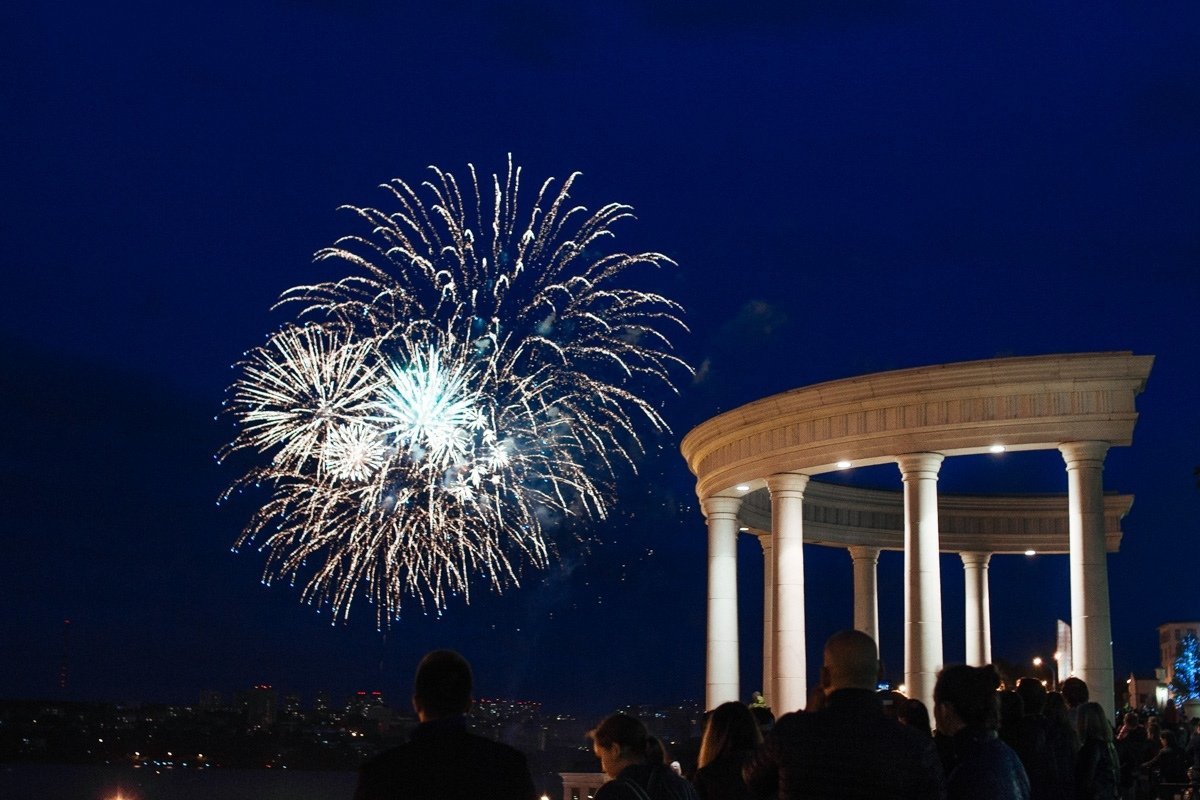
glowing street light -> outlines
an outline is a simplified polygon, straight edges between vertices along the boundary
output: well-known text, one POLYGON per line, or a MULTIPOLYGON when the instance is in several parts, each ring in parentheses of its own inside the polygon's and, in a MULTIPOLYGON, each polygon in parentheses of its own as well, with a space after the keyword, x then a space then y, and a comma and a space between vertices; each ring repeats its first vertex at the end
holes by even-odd
POLYGON ((1046 662, 1039 656, 1035 656, 1032 660, 1033 667, 1041 669, 1045 663, 1050 675, 1050 680, 1048 684, 1045 680, 1040 681, 1051 691, 1057 691, 1057 663, 1061 655, 1057 650, 1054 654, 1052 662, 1046 662))

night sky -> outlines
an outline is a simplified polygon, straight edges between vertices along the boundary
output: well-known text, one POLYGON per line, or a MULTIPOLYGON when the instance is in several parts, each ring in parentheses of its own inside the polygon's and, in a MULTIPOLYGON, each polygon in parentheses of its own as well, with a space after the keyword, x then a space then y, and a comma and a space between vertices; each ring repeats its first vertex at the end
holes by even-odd
MULTIPOLYGON (((479 695, 540 699, 551 709, 600 711, 619 704, 703 698, 706 529, 677 443, 690 428, 718 412, 785 389, 878 371, 1000 356, 1114 350, 1156 355, 1131 447, 1109 452, 1105 488, 1136 495, 1120 553, 1109 557, 1116 679, 1157 666, 1157 624, 1200 617, 1196 584, 1200 267, 1200 4, 1167 3, 667 2, 216 2, 22 5, 3 12, 0 150, 5 313, 0 317, 3 502, 0 506, 0 696, 194 702, 203 688, 232 693, 259 682, 302 695, 378 688, 403 703, 415 661, 430 647, 458 647, 475 663, 479 695), (607 523, 563 531, 563 561, 498 597, 483 589, 427 617, 416 604, 382 634, 368 610, 335 627, 284 582, 261 586, 262 555, 229 550, 261 496, 214 502, 239 473, 212 458, 232 434, 230 419, 217 416, 240 355, 291 316, 270 306, 291 285, 341 277, 311 254, 356 227, 339 205, 387 203, 377 185, 395 176, 416 183, 433 163, 455 173, 501 171, 510 152, 533 183, 582 171, 572 198, 593 209, 613 200, 633 205, 638 219, 617 228, 619 249, 663 251, 680 265, 644 280, 684 306, 691 335, 677 337, 678 353, 700 371, 662 399, 673 434, 645 438, 646 458, 617 482, 617 511, 607 523), (65 619, 70 619, 68 689, 57 689, 65 619)), ((992 559, 993 654, 1016 662, 1052 652, 1055 618, 1070 619, 1066 556, 992 559)), ((1066 492, 1061 456, 1055 451, 953 459, 942 467, 942 492, 1066 492)), ((852 622, 850 559, 843 550, 807 548, 810 676, 826 635, 852 622)), ((756 541, 742 536, 742 686, 747 698, 761 675, 761 555, 756 541)), ((891 553, 880 564, 883 655, 895 678, 902 667, 902 555, 891 553)), ((963 658, 961 565, 952 555, 942 569, 946 660, 963 658)), ((863 469, 853 481, 899 489, 897 468, 863 469)))

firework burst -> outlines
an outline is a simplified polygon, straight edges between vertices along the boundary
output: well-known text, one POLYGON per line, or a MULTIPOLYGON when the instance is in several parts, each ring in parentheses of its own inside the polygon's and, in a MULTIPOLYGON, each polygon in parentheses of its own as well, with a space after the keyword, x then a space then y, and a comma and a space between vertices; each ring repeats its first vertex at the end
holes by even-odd
POLYGON ((689 367, 676 357, 665 329, 683 330, 680 307, 660 295, 618 285, 630 268, 672 264, 663 254, 606 252, 614 224, 632 215, 628 206, 609 204, 592 213, 569 202, 575 174, 559 185, 547 179, 524 212, 519 207, 521 171, 510 159, 505 176, 491 175, 489 204, 473 167, 465 184, 438 168, 417 188, 397 179, 387 185, 395 210, 350 207, 367 232, 345 237, 317 254, 318 261, 339 263, 350 272, 339 280, 289 289, 279 303, 296 307, 300 322, 286 326, 246 356, 226 404, 239 429, 227 451, 252 450, 270 459, 239 481, 268 485, 273 495, 253 517, 237 544, 255 543, 267 556, 264 580, 283 576, 302 581, 305 601, 332 607, 335 621, 346 617, 359 594, 374 604, 380 625, 398 617, 405 596, 441 611, 449 594, 468 595, 478 579, 498 590, 517 582, 522 565, 544 568, 554 556, 558 519, 606 517, 610 504, 609 483, 619 462, 633 468, 641 425, 663 432, 667 424, 642 392, 650 385, 672 388, 671 372, 689 367))

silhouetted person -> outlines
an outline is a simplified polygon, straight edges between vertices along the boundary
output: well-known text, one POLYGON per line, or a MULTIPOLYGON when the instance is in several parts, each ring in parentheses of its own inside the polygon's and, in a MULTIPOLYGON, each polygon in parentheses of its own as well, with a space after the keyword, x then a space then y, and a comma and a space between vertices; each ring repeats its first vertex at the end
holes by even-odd
POLYGON ((774 728, 775 718, 769 707, 753 705, 749 708, 758 725, 760 732, 764 735, 774 728))
POLYGON ((1027 775, 1016 753, 997 736, 999 722, 998 675, 991 665, 980 667, 956 665, 945 668, 939 675, 934 690, 934 712, 938 731, 951 736, 955 765, 947 777, 947 792, 950 800, 1028 800, 1030 793, 1027 775))
POLYGON ((437 650, 426 655, 417 667, 412 704, 420 722, 407 743, 384 752, 365 763, 361 769, 354 800, 480 800, 533 800, 535 791, 525 756, 511 747, 468 732, 465 717, 472 703, 472 676, 469 664, 460 654, 449 650, 437 650))
POLYGON ((873 638, 859 631, 844 631, 835 634, 826 642, 820 680, 827 696, 822 708, 814 712, 794 712, 781 716, 761 747, 748 761, 743 775, 754 797, 793 800, 800 798, 838 798, 846 800, 890 798, 933 800, 944 797, 942 770, 932 740, 886 716, 875 691, 878 668, 878 652, 873 638))
POLYGON ((1059 690, 1065 700, 1070 721, 1073 726, 1077 727, 1077 708, 1090 700, 1088 685, 1080 678, 1072 676, 1062 681, 1059 686, 1059 690))
MULTIPOLYGON (((1187 766, 1182 752, 1177 746, 1171 734, 1167 732, 1160 732, 1158 736, 1160 748, 1153 758, 1141 766, 1150 777, 1152 786, 1156 786, 1161 783, 1167 783, 1180 784, 1186 781, 1187 766)), ((1172 793, 1165 793, 1169 799, 1172 793)))
POLYGON ((896 719, 900 722, 926 736, 932 737, 932 727, 929 713, 925 705, 918 698, 908 698, 898 707, 896 719))
POLYGON ((1056 792, 1055 796, 1061 798, 1073 798, 1075 793, 1074 785, 1076 760, 1080 745, 1078 734, 1069 717, 1065 700, 1060 692, 1052 692, 1047 695, 1043 712, 1048 722, 1047 733, 1047 744, 1053 755, 1058 770, 1056 792))
MULTIPOLYGON (((1005 742, 1013 747, 1025 768, 1029 780, 1032 800, 1057 800, 1059 787, 1058 772, 1059 768, 1050 745, 1049 724, 1042 712, 1045 702, 1046 690, 1039 680, 1026 676, 1017 682, 1016 694, 1021 700, 1021 715, 1010 723, 1005 719, 1001 735, 1005 742), (1011 723, 1012 731, 1007 730, 1011 723)), ((1073 770, 1073 761, 1061 765, 1062 770, 1073 770)))
POLYGON ((698 767, 693 783, 701 800, 748 800, 752 797, 742 778, 742 771, 745 761, 763 740, 750 709, 738 702, 726 702, 713 710, 706 721, 699 752, 698 767))
POLYGON ((697 800, 695 789, 664 762, 665 754, 661 742, 649 735, 643 723, 631 716, 619 713, 610 716, 589 733, 595 755, 600 759, 602 771, 611 779, 597 790, 594 800, 697 800))
POLYGON ((1184 749, 1185 759, 1189 762, 1189 766, 1200 770, 1200 719, 1193 719, 1190 724, 1191 735, 1186 744, 1184 749))
POLYGON ((1151 745, 1145 729, 1137 713, 1132 711, 1125 714, 1122 725, 1115 737, 1115 743, 1120 765, 1120 795, 1132 800, 1136 792, 1139 773, 1142 765, 1151 755, 1151 745))
POLYGON ((1088 702, 1079 706, 1077 710, 1078 733, 1082 744, 1077 760, 1076 771, 1076 800, 1115 800, 1119 796, 1120 766, 1113 740, 1113 732, 1103 708, 1098 703, 1088 702))

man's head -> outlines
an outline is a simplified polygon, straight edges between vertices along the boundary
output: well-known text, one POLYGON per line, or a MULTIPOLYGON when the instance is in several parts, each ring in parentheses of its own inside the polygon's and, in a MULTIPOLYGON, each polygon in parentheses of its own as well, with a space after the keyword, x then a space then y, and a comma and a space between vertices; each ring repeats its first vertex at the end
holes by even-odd
POLYGON ((1016 691, 1023 701, 1023 714, 1031 716, 1037 716, 1042 714, 1046 697, 1046 690, 1039 679, 1028 677, 1023 677, 1017 683, 1016 691))
POLYGON ((1073 709, 1089 701, 1089 691, 1086 683, 1081 679, 1077 677, 1069 677, 1062 681, 1060 687, 1060 691, 1068 707, 1073 709))
POLYGON ((877 688, 878 670, 878 651, 875 641, 867 634, 856 630, 843 630, 833 635, 827 640, 824 650, 824 664, 821 671, 822 685, 827 693, 848 688, 864 689, 873 691, 877 688))
POLYGON ((465 713, 469 710, 472 702, 472 675, 469 663, 457 652, 450 650, 438 650, 428 653, 419 663, 414 680, 413 707, 422 722, 465 713))
MULTIPOLYGON (((963 665, 946 666, 939 674, 934 689, 935 715, 939 732, 953 735, 964 727, 975 726, 993 730, 998 729, 1000 720, 1000 696, 997 691, 1001 681, 995 669, 991 664, 978 667, 963 665)), ((1014 693, 1012 697, 1019 701, 1019 696, 1014 693)))

